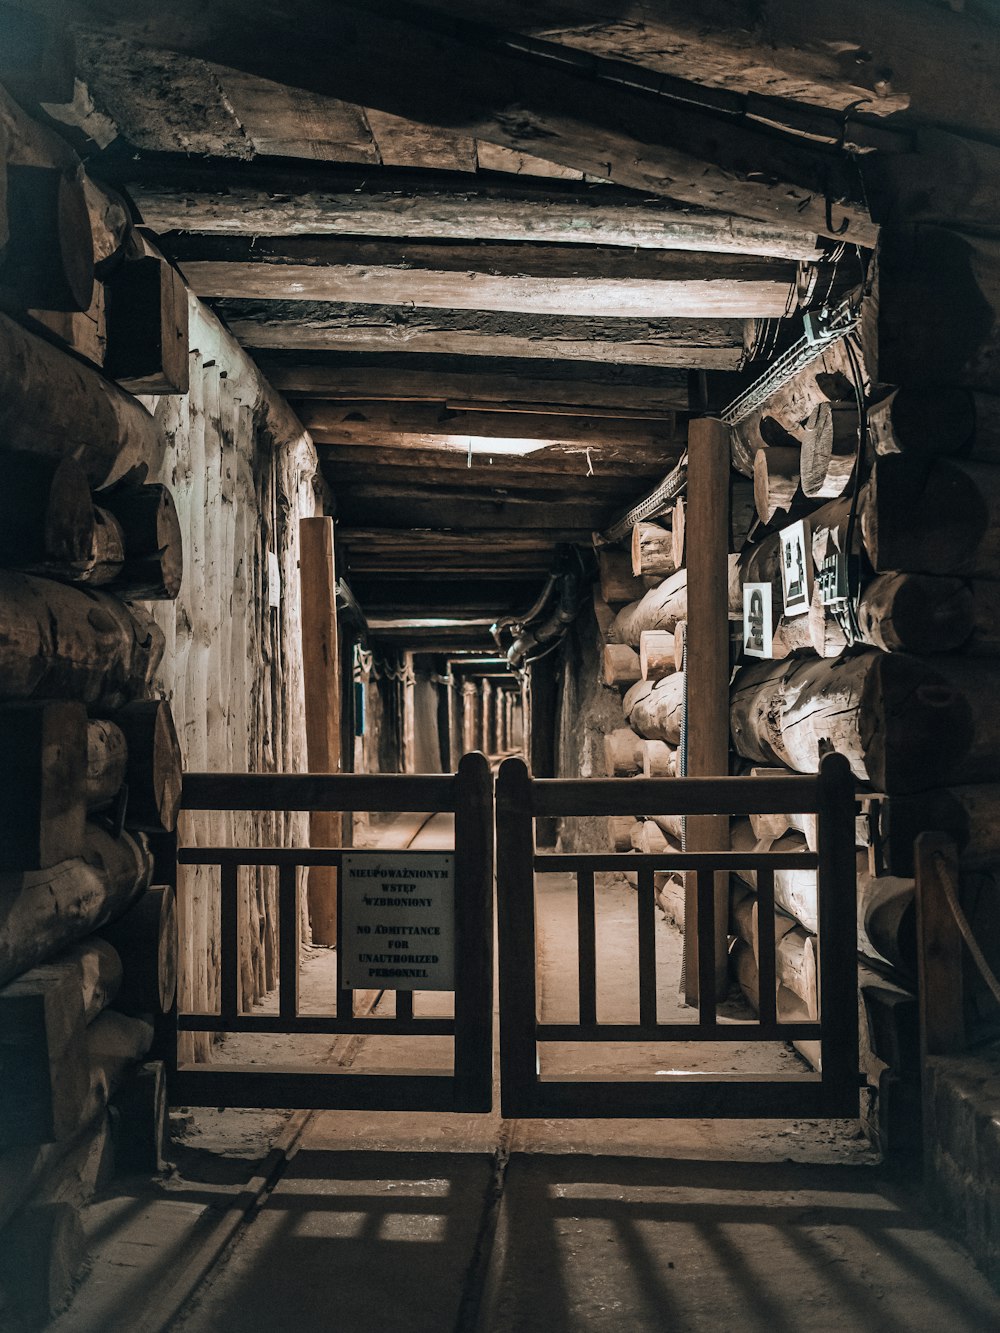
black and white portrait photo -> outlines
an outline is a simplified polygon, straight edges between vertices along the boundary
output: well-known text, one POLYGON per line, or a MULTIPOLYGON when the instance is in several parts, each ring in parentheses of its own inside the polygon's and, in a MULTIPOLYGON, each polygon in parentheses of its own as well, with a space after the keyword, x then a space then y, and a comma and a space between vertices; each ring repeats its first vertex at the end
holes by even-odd
POLYGON ((812 564, 805 519, 799 521, 781 531, 781 558, 784 601, 784 612, 787 617, 805 613, 810 608, 812 564))
POLYGON ((772 654, 773 613, 772 608, 772 585, 768 583, 746 583, 743 588, 743 650, 746 655, 761 658, 770 658, 772 654))

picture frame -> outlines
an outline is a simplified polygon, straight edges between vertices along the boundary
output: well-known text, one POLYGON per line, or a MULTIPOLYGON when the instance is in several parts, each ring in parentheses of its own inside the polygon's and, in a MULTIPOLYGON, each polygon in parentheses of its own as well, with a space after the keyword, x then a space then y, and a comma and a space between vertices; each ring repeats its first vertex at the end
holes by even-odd
POLYGON ((771 658, 773 654, 773 625, 772 584, 768 583, 748 583, 743 586, 743 651, 745 655, 758 658, 771 658))
POLYGON ((812 592, 813 563, 807 523, 803 518, 780 531, 781 550, 781 564, 784 610, 786 617, 792 617, 806 613, 809 609, 812 592))

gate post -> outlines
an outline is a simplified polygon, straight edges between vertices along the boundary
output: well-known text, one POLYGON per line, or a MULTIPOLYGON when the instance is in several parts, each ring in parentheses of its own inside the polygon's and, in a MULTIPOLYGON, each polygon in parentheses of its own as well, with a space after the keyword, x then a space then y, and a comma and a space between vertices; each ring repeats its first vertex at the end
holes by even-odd
POLYGON ((501 1112, 505 1117, 530 1114, 536 1067, 536 1003, 533 803, 529 773, 524 761, 511 757, 500 766, 497 787, 497 853, 498 937, 502 964, 499 977, 500 1025, 501 1112))
POLYGON ((492 1109, 493 1079, 493 979, 494 794, 492 772, 484 754, 472 751, 461 758, 456 776, 455 821, 455 897, 456 957, 454 1059, 456 1105, 467 1111, 487 1112, 492 1109))
POLYGON ((821 759, 819 773, 818 832, 819 999, 822 1028, 822 1083, 825 1115, 856 1118, 859 1113, 859 1043, 857 961, 857 896, 855 838, 855 780, 846 756, 830 752, 821 759))
MULTIPOLYGON (((687 754, 686 777, 723 777, 728 774, 730 730, 729 711, 730 656, 728 583, 730 443, 729 430, 721 421, 707 418, 690 421, 688 429, 687 590, 687 623, 685 656, 686 740, 687 754)), ((699 976, 708 974, 707 960, 700 961, 699 952, 703 943, 713 948, 716 995, 725 995, 728 968, 727 941, 729 902, 729 876, 722 873, 714 877, 714 933, 711 939, 697 929, 700 908, 696 877, 688 874, 685 881, 685 997, 689 1005, 699 1000, 699 976)), ((686 819, 684 847, 690 851, 712 851, 729 848, 729 819, 719 815, 696 815, 686 819)))

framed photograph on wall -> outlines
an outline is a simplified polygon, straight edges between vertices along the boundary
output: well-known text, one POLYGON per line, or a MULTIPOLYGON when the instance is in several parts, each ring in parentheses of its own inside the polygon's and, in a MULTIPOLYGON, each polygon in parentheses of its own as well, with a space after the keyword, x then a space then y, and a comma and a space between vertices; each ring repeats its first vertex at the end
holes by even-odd
POLYGON ((768 583, 746 583, 743 588, 743 650, 746 655, 761 658, 771 658, 773 629, 772 584, 768 583))
POLYGON ((800 520, 781 531, 781 558, 784 604, 784 615, 791 617, 808 612, 812 590, 812 561, 807 524, 805 520, 800 520))

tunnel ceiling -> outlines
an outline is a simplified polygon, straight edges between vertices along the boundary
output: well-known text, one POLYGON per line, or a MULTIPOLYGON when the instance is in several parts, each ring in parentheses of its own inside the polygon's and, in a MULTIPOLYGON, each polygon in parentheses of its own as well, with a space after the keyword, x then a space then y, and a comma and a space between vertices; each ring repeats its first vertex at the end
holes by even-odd
POLYGON ((874 150, 895 151, 907 98, 879 81, 875 63, 838 39, 837 17, 773 4, 767 33, 756 31, 760 6, 749 3, 547 3, 471 0, 257 3, 35 3, 24 7, 59 13, 75 26, 79 106, 54 112, 74 124, 92 170, 124 189, 198 294, 211 304, 296 408, 314 438, 335 503, 341 572, 375 623, 417 618, 467 623, 420 630, 436 642, 480 643, 488 619, 530 605, 560 543, 583 544, 673 467, 683 452, 691 372, 751 376, 755 356, 858 275, 854 249, 845 279, 843 238, 868 248, 876 238, 858 165, 874 150))

